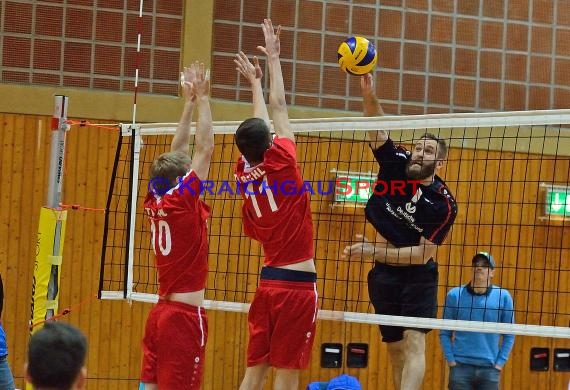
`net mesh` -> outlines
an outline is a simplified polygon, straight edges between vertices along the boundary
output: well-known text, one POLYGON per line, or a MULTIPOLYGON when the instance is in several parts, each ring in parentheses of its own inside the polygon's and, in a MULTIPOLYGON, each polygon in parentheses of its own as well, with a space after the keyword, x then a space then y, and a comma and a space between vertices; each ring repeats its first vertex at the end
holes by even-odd
MULTIPOLYGON (((354 242, 355 233, 373 238, 374 230, 365 220, 363 207, 370 193, 365 184, 357 191, 356 179, 365 183, 374 180, 379 168, 365 140, 365 129, 391 129, 390 136, 395 142, 410 148, 413 140, 428 132, 446 139, 450 147, 448 159, 441 175, 457 200, 458 214, 454 225, 444 244, 438 248, 439 277, 438 296, 440 317, 447 290, 468 282, 472 276, 471 259, 477 251, 489 251, 499 263, 493 283, 509 290, 515 302, 515 318, 518 325, 500 324, 501 330, 514 333, 569 337, 570 306, 570 242, 564 238, 569 232, 570 194, 566 188, 570 180, 570 133, 566 127, 570 121, 568 111, 551 111, 546 115, 539 113, 455 114, 389 118, 345 118, 292 121, 297 141, 297 156, 311 201, 315 231, 315 258, 317 267, 321 317, 366 323, 412 324, 416 327, 452 328, 473 325, 452 321, 371 315, 374 311, 369 302, 366 279, 373 261, 341 258, 341 249, 354 242), (342 188, 334 188, 339 183, 345 184, 342 188)), ((134 159, 131 130, 123 132, 122 146, 117 149, 116 172, 109 196, 110 202, 101 270, 100 290, 102 298, 126 298, 151 302, 156 299, 157 284, 148 222, 142 212, 142 202, 148 191, 148 170, 154 158, 168 150, 176 125, 143 125, 135 131, 142 140, 139 164, 134 159), (130 168, 136 169, 134 216, 129 211, 130 182, 133 176, 130 168), (129 258, 129 228, 132 232, 132 256, 129 258)), ((241 217, 241 195, 237 194, 232 168, 239 155, 231 135, 238 123, 216 123, 215 147, 208 185, 203 198, 213 208, 209 224, 210 270, 206 296, 213 308, 245 311, 255 292, 263 255, 260 245, 243 235, 241 217)))

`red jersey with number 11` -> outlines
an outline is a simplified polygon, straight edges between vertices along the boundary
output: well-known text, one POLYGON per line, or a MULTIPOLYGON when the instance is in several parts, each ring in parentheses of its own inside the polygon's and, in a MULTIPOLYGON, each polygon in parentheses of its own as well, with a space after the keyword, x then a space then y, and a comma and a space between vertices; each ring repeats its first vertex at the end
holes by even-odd
POLYGON ((165 296, 171 293, 178 293, 198 291, 205 288, 208 270, 207 258, 208 254, 207 219, 211 209, 199 198, 201 189, 200 180, 191 169, 179 182, 177 186, 172 188, 162 196, 149 193, 144 202, 145 212, 151 222, 151 242, 156 258, 156 265, 158 273, 159 295, 165 296))
POLYGON ((263 246, 265 257, 264 262, 265 266, 277 267, 306 261, 314 257, 313 227, 310 206, 309 194, 304 188, 304 184, 296 158, 296 144, 291 140, 284 137, 276 137, 271 147, 265 152, 263 162, 251 168, 243 157, 239 159, 235 168, 236 179, 240 186, 240 191, 244 200, 242 210, 243 224, 246 235, 260 242, 263 246))

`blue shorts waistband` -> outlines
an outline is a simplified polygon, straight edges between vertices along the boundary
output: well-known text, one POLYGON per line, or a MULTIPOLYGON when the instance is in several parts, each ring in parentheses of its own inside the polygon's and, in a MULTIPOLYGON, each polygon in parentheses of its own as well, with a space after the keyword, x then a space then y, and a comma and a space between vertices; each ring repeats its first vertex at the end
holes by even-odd
POLYGON ((428 269, 437 268, 437 262, 431 257, 426 263, 422 264, 399 265, 390 264, 384 263, 377 261, 375 261, 375 267, 382 269, 414 269, 421 270, 428 269))
POLYGON ((263 280, 279 280, 283 281, 306 282, 316 282, 316 273, 312 272, 293 270, 281 268, 271 267, 266 266, 262 268, 260 278, 263 280))

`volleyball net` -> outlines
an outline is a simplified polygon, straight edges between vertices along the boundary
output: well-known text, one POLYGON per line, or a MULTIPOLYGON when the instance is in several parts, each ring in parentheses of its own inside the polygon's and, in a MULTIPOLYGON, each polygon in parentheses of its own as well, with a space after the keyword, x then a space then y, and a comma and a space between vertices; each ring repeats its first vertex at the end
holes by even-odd
MULTIPOLYGON (((310 194, 315 236, 315 256, 321 319, 374 324, 385 324, 418 328, 452 329, 570 338, 570 242, 567 238, 570 230, 570 110, 463 114, 445 114, 365 118, 293 119, 291 123, 297 142, 297 156, 305 182, 304 189, 310 194), (452 288, 469 282, 473 274, 471 260, 478 251, 489 251, 498 262, 493 283, 507 289, 514 298, 516 324, 507 324, 375 315, 368 296, 367 275, 373 264, 371 260, 346 259, 341 256, 344 247, 353 243, 356 233, 372 238, 375 233, 364 217, 364 206, 370 195, 379 170, 365 137, 366 130, 387 130, 395 142, 411 148, 412 142, 427 132, 447 140, 450 150, 444 169, 440 174, 456 198, 458 207, 457 218, 444 244, 438 247, 436 259, 439 265, 438 318, 442 315, 446 293, 452 288)), ((150 226, 143 212, 143 200, 150 188, 149 169, 154 158, 168 150, 177 124, 138 124, 122 126, 108 199, 99 289, 100 298, 156 302, 158 285, 150 239, 150 226)), ((241 215, 242 201, 234 180, 233 167, 239 156, 232 137, 240 122, 214 122, 215 146, 209 179, 203 187, 203 198, 213 209, 208 223, 210 269, 206 293, 206 309, 247 312, 256 288, 263 259, 261 246, 243 234, 241 215)))

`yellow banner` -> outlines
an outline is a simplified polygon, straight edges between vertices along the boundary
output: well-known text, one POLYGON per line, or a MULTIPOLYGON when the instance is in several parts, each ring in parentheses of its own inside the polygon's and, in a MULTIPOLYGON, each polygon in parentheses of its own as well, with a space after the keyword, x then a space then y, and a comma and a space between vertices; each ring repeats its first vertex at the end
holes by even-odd
POLYGON ((61 272, 60 268, 61 264, 64 242, 67 211, 63 210, 54 210, 46 207, 41 207, 39 226, 36 244, 36 255, 34 265, 34 273, 32 289, 31 314, 31 319, 32 333, 41 328, 46 316, 48 310, 52 308, 54 316, 58 310, 59 286, 61 272), (52 266, 58 267, 57 277, 54 281, 57 293, 54 298, 48 301, 48 286, 52 272, 52 266), (59 232, 57 253, 55 253, 57 232, 59 232))

